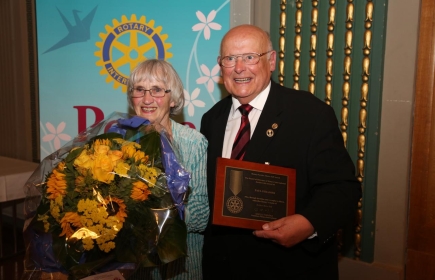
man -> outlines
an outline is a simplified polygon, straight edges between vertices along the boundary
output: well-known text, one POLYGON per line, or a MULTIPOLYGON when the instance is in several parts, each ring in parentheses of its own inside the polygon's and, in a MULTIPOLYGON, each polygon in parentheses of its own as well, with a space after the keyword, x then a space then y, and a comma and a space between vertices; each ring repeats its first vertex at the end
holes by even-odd
POLYGON ((338 230, 353 219, 361 192, 361 187, 355 176, 355 168, 345 148, 333 109, 310 93, 282 87, 271 80, 271 72, 275 70, 276 58, 268 34, 259 28, 251 25, 241 25, 230 30, 224 37, 221 43, 219 62, 225 87, 230 95, 219 102, 204 115, 201 122, 201 131, 209 141, 207 170, 208 192, 211 207, 213 211, 217 157, 231 158, 233 143, 237 136, 241 121, 240 105, 249 104, 254 108, 248 113, 251 138, 247 147, 241 153, 242 160, 296 169, 296 214, 264 224, 262 230, 253 231, 229 227, 209 225, 206 231, 203 253, 203 267, 204 279, 338 279, 338 255, 335 234, 338 230))

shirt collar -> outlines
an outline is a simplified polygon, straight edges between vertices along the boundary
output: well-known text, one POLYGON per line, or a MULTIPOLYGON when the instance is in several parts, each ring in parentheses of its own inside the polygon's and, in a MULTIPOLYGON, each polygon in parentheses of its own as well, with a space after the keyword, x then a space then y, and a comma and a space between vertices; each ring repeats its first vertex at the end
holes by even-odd
MULTIPOLYGON (((271 82, 269 82, 268 86, 250 102, 249 103, 251 106, 257 110, 262 111, 269 94, 271 85, 271 82)), ((239 108, 241 104, 240 103, 236 98, 232 97, 232 103, 231 114, 234 118, 235 117, 234 115, 239 112, 238 108, 239 108)))

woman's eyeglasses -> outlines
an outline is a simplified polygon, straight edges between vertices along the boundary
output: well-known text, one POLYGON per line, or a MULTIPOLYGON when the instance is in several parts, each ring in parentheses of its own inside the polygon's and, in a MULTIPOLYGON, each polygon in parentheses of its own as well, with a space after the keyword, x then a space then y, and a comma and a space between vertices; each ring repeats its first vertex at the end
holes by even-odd
POLYGON ((164 97, 166 93, 168 93, 172 91, 157 87, 154 87, 150 89, 146 89, 142 87, 136 87, 131 89, 133 98, 140 98, 146 95, 144 94, 148 91, 152 97, 164 97))

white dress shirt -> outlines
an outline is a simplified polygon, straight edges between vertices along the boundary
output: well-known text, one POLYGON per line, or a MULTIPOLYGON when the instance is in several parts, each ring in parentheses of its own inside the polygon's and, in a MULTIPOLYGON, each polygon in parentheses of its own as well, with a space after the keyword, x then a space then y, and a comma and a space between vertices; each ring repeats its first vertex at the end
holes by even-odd
MULTIPOLYGON (((241 124, 241 114, 238 109, 241 104, 236 98, 232 97, 232 109, 231 107, 226 127, 224 140, 222 154, 222 158, 231 158, 232 147, 236 136, 241 124)), ((269 82, 268 86, 258 95, 249 103, 253 108, 248 115, 250 123, 251 138, 253 134, 269 94, 271 83, 269 82)))

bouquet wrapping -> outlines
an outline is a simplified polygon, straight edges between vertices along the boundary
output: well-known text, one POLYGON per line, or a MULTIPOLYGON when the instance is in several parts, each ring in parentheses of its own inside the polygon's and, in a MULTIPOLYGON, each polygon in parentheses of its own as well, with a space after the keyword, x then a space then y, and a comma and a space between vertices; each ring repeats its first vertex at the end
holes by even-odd
POLYGON ((184 202, 187 198, 190 173, 186 171, 177 159, 177 154, 166 131, 160 125, 152 125, 146 120, 136 116, 115 112, 103 121, 87 129, 61 148, 44 159, 26 183, 25 218, 24 235, 26 247, 24 279, 77 279, 107 271, 118 270, 127 277, 140 267, 150 267, 168 263, 186 255, 186 246, 187 230, 183 219, 184 202))

